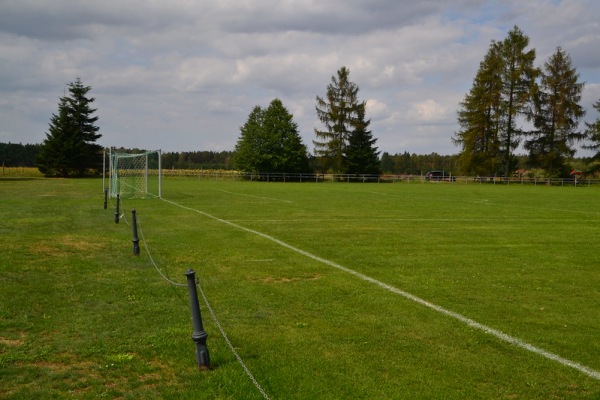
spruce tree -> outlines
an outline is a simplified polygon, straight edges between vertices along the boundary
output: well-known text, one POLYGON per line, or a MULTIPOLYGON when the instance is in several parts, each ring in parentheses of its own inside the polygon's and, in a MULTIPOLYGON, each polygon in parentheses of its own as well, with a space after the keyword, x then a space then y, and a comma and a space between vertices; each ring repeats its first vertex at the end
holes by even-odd
POLYGON ((479 68, 470 91, 465 97, 458 112, 458 120, 461 130, 454 135, 453 142, 462 147, 459 157, 459 163, 464 174, 484 175, 494 175, 499 172, 501 163, 499 133, 503 126, 503 117, 501 109, 502 71, 502 61, 499 55, 499 49, 497 43, 492 43, 489 50, 479 68))
POLYGON ((284 106, 280 99, 273 99, 264 113, 263 128, 270 144, 269 152, 272 156, 271 171, 283 173, 294 173, 307 172, 309 168, 308 161, 307 148, 302 142, 299 132, 297 123, 293 120, 293 116, 284 106))
MULTIPOLYGON (((584 149, 591 150, 597 152, 591 157, 595 161, 600 161, 600 117, 598 117, 593 123, 586 122, 586 126, 585 137, 587 140, 589 142, 582 146, 584 149)), ((600 99, 593 104, 595 110, 600 113, 600 99)), ((591 172, 596 172, 594 171, 600 170, 600 163, 597 163, 591 172)))
POLYGON ((247 172, 256 172, 265 171, 266 161, 262 159, 267 153, 265 148, 263 129, 263 111, 261 107, 257 105, 253 109, 249 115, 247 120, 240 129, 240 136, 235 146, 234 159, 234 164, 236 169, 247 172))
POLYGON ((529 133, 530 139, 526 140, 524 146, 529 152, 529 161, 531 166, 544 169, 549 177, 567 176, 570 169, 565 163, 575 154, 574 143, 583 139, 585 134, 578 131, 579 121, 585 113, 584 109, 579 105, 584 84, 579 82, 579 76, 572 64, 570 56, 559 47, 544 65, 540 84, 536 87, 532 112, 529 117, 536 129, 529 133))
POLYGON ((337 77, 332 75, 331 82, 327 87, 326 95, 324 98, 317 96, 316 112, 318 118, 325 127, 324 131, 315 129, 316 140, 312 141, 315 147, 315 155, 321 159, 324 168, 335 173, 347 173, 351 170, 365 172, 372 167, 373 157, 377 157, 378 153, 373 145, 376 141, 368 130, 369 120, 365 120, 366 101, 359 102, 358 97, 359 87, 349 79, 349 68, 341 67, 337 72, 337 77), (351 154, 356 150, 365 154, 351 154), (351 136, 353 145, 349 147, 351 136))
POLYGON ((377 175, 381 173, 381 168, 377 150, 375 146, 377 139, 373 138, 372 133, 367 128, 371 120, 365 121, 364 116, 364 106, 357 111, 358 122, 349 136, 346 148, 346 155, 347 173, 352 174, 370 174, 377 175))
POLYGON ((88 173, 97 173, 101 166, 101 146, 94 142, 102 136, 98 133, 99 129, 95 124, 99 117, 91 115, 97 110, 90 108, 95 99, 86 96, 92 87, 84 85, 79 77, 73 82, 68 84, 68 94, 60 98, 58 113, 52 116, 46 138, 42 144, 36 162, 38 168, 44 175, 54 177, 61 177, 82 176, 88 173))

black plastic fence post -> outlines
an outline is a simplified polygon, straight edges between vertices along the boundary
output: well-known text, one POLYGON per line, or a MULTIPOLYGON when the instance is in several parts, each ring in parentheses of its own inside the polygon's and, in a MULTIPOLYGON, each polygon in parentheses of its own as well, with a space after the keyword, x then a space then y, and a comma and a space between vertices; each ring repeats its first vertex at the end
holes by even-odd
POLYGON ((116 204, 115 217, 114 219, 116 224, 120 223, 119 222, 120 216, 119 206, 120 200, 120 196, 121 195, 117 194, 116 199, 116 204))
POLYGON ((192 338, 196 345, 196 357, 199 369, 202 370, 206 370, 210 369, 210 365, 208 348, 206 346, 206 341, 208 336, 203 327, 197 293, 195 278, 195 270, 189 269, 185 274, 187 278, 189 293, 193 331, 192 338))
POLYGON ((137 223, 136 210, 132 208, 132 220, 133 240, 132 238, 133 246, 133 254, 135 255, 139 255, 140 253, 139 241, 137 229, 137 223))
POLYGON ((104 209, 107 209, 107 204, 108 190, 106 187, 104 194, 104 209))

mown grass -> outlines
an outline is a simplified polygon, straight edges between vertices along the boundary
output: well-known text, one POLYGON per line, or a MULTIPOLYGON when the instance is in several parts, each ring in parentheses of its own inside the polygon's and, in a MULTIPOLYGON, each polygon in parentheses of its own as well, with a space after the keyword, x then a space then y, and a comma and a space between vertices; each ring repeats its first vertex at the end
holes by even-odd
POLYGON ((114 223, 114 209, 103 210, 100 180, 0 180, 3 203, 0 213, 0 392, 2 398, 137 398, 256 399, 263 397, 235 359, 201 301, 213 370, 201 372, 196 369, 186 288, 169 286, 151 267, 146 248, 164 273, 175 281, 185 282, 184 271, 195 268, 207 296, 235 348, 266 393, 274 399, 405 398, 599 398, 600 382, 578 371, 506 343, 462 323, 254 233, 260 232, 298 249, 356 271, 598 371, 600 367, 600 297, 598 188, 587 188, 429 184, 383 184, 215 182, 179 178, 164 181, 164 198, 209 215, 187 210, 161 200, 124 200, 125 217, 135 207, 145 239, 140 257, 132 256, 131 226, 114 223))

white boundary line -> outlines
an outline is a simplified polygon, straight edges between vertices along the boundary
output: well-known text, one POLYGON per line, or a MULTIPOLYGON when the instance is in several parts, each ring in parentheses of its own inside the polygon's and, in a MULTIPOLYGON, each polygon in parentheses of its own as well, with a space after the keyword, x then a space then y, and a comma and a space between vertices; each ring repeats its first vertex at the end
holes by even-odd
POLYGON ((290 203, 294 203, 292 202, 293 201, 274 198, 259 196, 233 192, 224 190, 218 190, 225 193, 236 195, 260 199, 272 201, 283 202, 290 203))
POLYGON ((395 287, 326 259, 317 256, 293 246, 273 237, 263 233, 214 216, 202 211, 178 204, 172 201, 163 198, 162 200, 173 205, 189 211, 195 212, 206 217, 233 227, 259 236, 297 253, 307 257, 315 261, 325 264, 354 276, 358 278, 376 285, 393 293, 397 294, 440 313, 453 318, 473 328, 477 329, 493 336, 500 340, 534 353, 559 363, 565 366, 573 368, 594 379, 600 380, 600 372, 530 344, 520 339, 513 337, 493 328, 477 322, 460 314, 441 307, 395 287))

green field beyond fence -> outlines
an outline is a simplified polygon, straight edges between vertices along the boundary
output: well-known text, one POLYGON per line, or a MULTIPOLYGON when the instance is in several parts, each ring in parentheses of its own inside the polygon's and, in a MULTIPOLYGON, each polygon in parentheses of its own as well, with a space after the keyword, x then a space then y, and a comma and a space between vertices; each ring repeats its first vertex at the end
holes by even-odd
POLYGON ((470 185, 396 182, 392 184, 257 182, 164 178, 162 199, 124 200, 118 225, 112 199, 104 210, 101 179, 72 180, 48 179, 0 180, 0 397, 10 399, 70 398, 193 399, 499 399, 600 398, 600 218, 598 186, 470 185), (212 369, 200 372, 196 364, 187 289, 167 282, 185 283, 184 271, 194 269, 215 317, 200 298, 212 369), (136 208, 143 252, 133 256, 131 211, 136 208))

